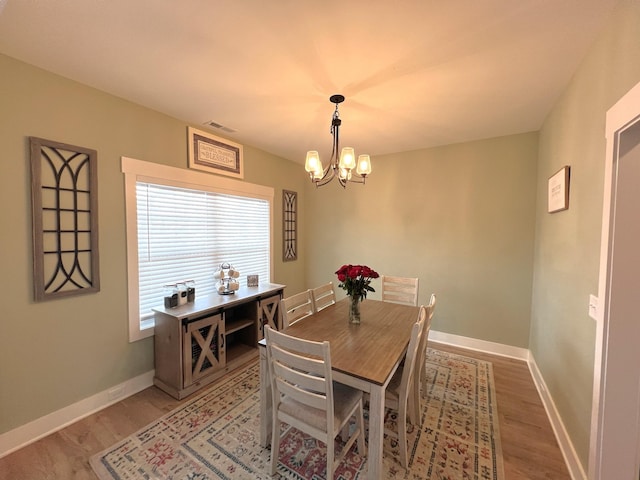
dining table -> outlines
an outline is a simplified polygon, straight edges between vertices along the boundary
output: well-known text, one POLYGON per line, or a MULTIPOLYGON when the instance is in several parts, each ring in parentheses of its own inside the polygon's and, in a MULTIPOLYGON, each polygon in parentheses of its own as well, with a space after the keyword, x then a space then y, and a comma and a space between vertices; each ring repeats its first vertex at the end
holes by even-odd
MULTIPOLYGON (((368 462, 368 478, 372 480, 382 478, 385 401, 385 390, 391 379, 405 355, 410 339, 412 328, 418 318, 419 307, 367 299, 361 302, 361 324, 349 323, 349 312, 351 299, 348 297, 289 326, 285 331, 288 335, 312 341, 329 341, 330 348, 333 380, 361 390, 369 394, 368 462)), ((271 389, 266 356, 265 339, 260 344, 260 413, 261 419, 260 440, 262 447, 267 447, 271 441, 272 421, 272 407, 271 389)))

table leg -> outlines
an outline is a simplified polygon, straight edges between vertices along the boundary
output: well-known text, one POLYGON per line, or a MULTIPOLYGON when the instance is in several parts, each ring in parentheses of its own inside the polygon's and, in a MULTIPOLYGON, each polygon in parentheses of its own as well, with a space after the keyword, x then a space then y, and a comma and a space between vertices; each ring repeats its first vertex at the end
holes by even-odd
POLYGON ((272 429, 272 398, 270 380, 268 376, 268 372, 266 354, 266 347, 260 345, 259 349, 260 353, 259 358, 260 356, 260 445, 263 447, 268 447, 271 441, 272 429))
POLYGON ((378 385, 372 385, 370 393, 369 420, 369 430, 368 437, 369 441, 368 450, 368 478, 373 479, 377 479, 382 478, 384 423, 384 411, 385 387, 378 385))

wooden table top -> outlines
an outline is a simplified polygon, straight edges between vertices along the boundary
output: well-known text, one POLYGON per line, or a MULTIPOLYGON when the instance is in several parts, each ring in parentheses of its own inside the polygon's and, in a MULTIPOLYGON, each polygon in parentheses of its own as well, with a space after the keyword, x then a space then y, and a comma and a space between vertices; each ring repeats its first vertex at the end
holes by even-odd
POLYGON ((361 302, 361 325, 350 325, 348 317, 351 298, 346 298, 325 309, 290 326, 285 332, 290 335, 314 341, 330 341, 332 368, 343 373, 380 385, 385 384, 394 367, 404 355, 408 346, 413 325, 418 319, 419 307, 402 305, 368 299, 361 302))

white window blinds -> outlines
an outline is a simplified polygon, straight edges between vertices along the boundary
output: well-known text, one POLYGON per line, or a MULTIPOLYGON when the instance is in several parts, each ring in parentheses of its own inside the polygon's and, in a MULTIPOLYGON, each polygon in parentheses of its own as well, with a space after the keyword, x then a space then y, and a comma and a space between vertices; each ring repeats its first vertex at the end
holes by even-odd
POLYGON ((140 322, 143 329, 145 323, 153 324, 153 313, 151 309, 163 303, 163 285, 186 280, 195 280, 196 298, 215 292, 213 273, 222 262, 229 262, 241 273, 240 284, 246 286, 246 274, 258 274, 261 282, 270 282, 270 205, 267 200, 136 181, 136 190, 138 247, 140 322))

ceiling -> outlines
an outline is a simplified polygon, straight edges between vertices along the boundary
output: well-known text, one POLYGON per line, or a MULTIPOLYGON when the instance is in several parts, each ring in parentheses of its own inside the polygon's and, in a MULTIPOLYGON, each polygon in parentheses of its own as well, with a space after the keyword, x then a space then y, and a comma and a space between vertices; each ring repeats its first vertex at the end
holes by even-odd
POLYGON ((342 146, 355 146, 356 152, 377 155, 538 130, 550 109, 560 95, 618 0, 116 0, 0 0, 0 53, 94 87, 229 138, 302 163, 306 150, 317 149, 326 160, 332 147, 329 129, 334 106, 328 98, 338 92, 347 98, 340 106, 342 146), (210 120, 235 132, 231 133, 202 126, 210 120))

